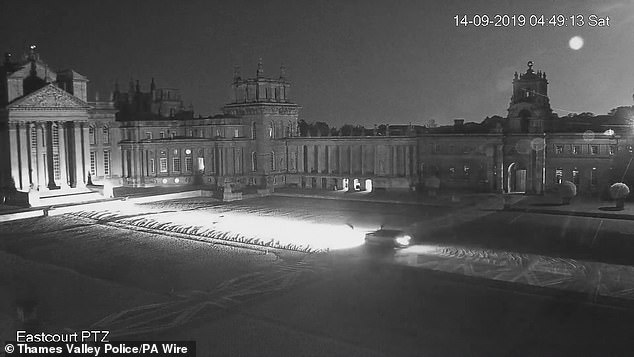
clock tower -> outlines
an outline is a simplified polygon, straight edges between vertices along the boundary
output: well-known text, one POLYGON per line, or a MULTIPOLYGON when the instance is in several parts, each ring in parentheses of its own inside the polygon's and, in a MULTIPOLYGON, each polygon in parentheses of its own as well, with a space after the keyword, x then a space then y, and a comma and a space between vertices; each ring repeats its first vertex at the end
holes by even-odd
POLYGON ((507 122, 507 132, 512 133, 544 133, 544 123, 551 117, 552 111, 550 107, 547 91, 548 82, 546 78, 546 73, 539 71, 535 72, 533 69, 533 61, 527 63, 528 68, 525 73, 519 75, 515 72, 513 83, 513 93, 508 111, 507 122))

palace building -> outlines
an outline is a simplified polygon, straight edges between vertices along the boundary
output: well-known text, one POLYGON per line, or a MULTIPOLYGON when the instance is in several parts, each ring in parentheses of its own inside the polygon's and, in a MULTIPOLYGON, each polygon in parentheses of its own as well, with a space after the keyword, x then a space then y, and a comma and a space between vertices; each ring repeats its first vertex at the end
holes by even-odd
POLYGON ((42 61, 33 46, 29 53, 17 61, 7 54, 0 69, 1 183, 3 190, 33 196, 74 194, 104 183, 136 187, 198 185, 214 189, 230 187, 235 190, 292 186, 310 189, 334 189, 357 190, 421 188, 428 177, 438 177, 442 189, 535 194, 543 194, 565 179, 574 182, 581 193, 597 194, 614 180, 614 169, 619 163, 619 154, 631 149, 631 132, 616 119, 606 116, 573 121, 553 115, 549 102, 547 73, 533 70, 532 61, 524 73, 514 75, 508 116, 488 118, 478 124, 456 120, 454 125, 434 128, 413 125, 393 126, 381 135, 369 130, 362 136, 338 136, 304 137, 298 135, 298 118, 301 107, 290 99, 290 84, 283 65, 277 76, 266 76, 260 60, 254 77, 242 78, 239 67, 234 69, 231 101, 222 108, 222 114, 207 117, 195 116, 192 108, 185 108, 178 89, 157 87, 153 78, 146 93, 138 82, 130 81, 127 92, 120 91, 117 83, 109 100, 88 102, 87 97, 87 78, 72 70, 54 70, 42 61))

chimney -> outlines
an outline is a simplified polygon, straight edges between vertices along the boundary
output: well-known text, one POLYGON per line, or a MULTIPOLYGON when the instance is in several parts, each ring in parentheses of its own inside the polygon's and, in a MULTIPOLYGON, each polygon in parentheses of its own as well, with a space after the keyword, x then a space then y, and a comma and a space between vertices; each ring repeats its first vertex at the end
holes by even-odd
POLYGON ((464 122, 464 119, 454 119, 454 127, 459 127, 463 126, 464 122))

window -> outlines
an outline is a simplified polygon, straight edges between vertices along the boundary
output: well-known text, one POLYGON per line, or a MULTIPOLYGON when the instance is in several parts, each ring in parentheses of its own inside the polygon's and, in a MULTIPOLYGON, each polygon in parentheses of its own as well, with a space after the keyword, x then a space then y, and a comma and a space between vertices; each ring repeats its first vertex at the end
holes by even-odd
POLYGON ((175 132, 173 131, 171 132, 170 133, 170 138, 173 139, 174 139, 175 135, 175 132))
POLYGON ((162 130, 159 135, 160 135, 160 139, 164 139, 165 138, 165 134, 162 130))
POLYGON ((609 155, 615 155, 617 150, 617 149, 616 145, 609 145, 609 155))
POLYGON ((176 172, 180 172, 181 168, 181 164, 180 157, 173 157, 173 169, 172 171, 176 172))
POLYGON ((93 127, 89 127, 89 140, 91 145, 92 145, 96 144, 96 140, 95 129, 93 127))
POLYGON ((152 157, 150 160, 149 158, 149 172, 152 174, 156 173, 155 172, 155 161, 152 157))
POLYGON ((168 171, 168 167, 167 158, 160 158, 159 160, 160 168, 160 172, 163 173, 167 173, 168 171))
MULTIPOLYGON (((146 132, 145 135, 147 140, 152 140, 152 132, 146 132)), ((161 134, 163 134, 162 131, 161 134)))
POLYGON ((590 146, 591 152, 591 154, 595 155, 599 154, 599 146, 597 145, 592 145, 590 146))
POLYGON ((579 185, 580 179, 580 173, 578 169, 574 168, 572 171, 572 182, 577 186, 579 185))
POLYGON ((185 161, 185 171, 188 172, 192 172, 193 166, 193 158, 190 156, 186 156, 185 161))
POLYGON ((204 157, 198 157, 197 159, 198 163, 198 167, 197 168, 200 173, 203 173, 205 168, 204 159, 204 157))
POLYGON ((31 152, 32 154, 36 154, 37 150, 37 130, 36 126, 32 126, 31 129, 30 137, 31 141, 31 152))
POLYGON ((239 136, 239 129, 235 128, 237 129, 234 129, 234 138, 238 138, 239 136))
POLYGON ((562 145, 555 145, 555 153, 558 154, 563 154, 564 150, 564 146, 562 145))
POLYGON ((271 152, 271 171, 275 171, 276 169, 275 156, 275 152, 271 152))
POLYGON ((449 170, 449 177, 451 178, 455 177, 455 169, 454 167, 450 167, 449 170))
POLYGON ((572 153, 575 154, 581 154, 581 146, 579 145, 573 145, 572 148, 572 153))
POLYGON ((103 153, 103 169, 105 177, 110 175, 110 151, 108 150, 104 150, 103 153))
POLYGON ((596 186, 598 183, 598 175, 597 170, 594 166, 591 171, 591 184, 592 186, 596 186))
POLYGON ((252 171, 257 171, 257 156, 256 152, 252 152, 251 157, 252 171))
POLYGON ((219 128, 217 128, 216 131, 216 137, 222 137, 221 129, 219 128))
POLYGON ((441 151, 441 144, 437 143, 436 145, 435 143, 433 149, 434 153, 440 153, 441 151))
POLYGON ((251 133, 252 139, 256 139, 256 124, 254 121, 252 124, 252 131, 251 133))
POLYGON ((96 176, 96 152, 92 151, 90 153, 90 172, 91 176, 96 176))
POLYGON ((189 129, 189 137, 193 137, 194 136, 193 129, 189 129))
POLYGON ((51 127, 52 133, 52 144, 53 148, 52 151, 53 157, 52 155, 53 166, 54 180, 60 180, 61 176, 59 150, 59 133, 58 126, 54 125, 51 127))
POLYGON ((561 184, 563 181, 563 169, 559 168, 558 167, 555 171, 555 183, 557 184, 561 184))
POLYGON ((463 173, 465 177, 469 177, 470 173, 470 166, 468 165, 464 165, 463 168, 463 173))
POLYGON ((103 127, 102 131, 103 141, 104 144, 109 144, 110 142, 109 128, 107 127, 103 127))

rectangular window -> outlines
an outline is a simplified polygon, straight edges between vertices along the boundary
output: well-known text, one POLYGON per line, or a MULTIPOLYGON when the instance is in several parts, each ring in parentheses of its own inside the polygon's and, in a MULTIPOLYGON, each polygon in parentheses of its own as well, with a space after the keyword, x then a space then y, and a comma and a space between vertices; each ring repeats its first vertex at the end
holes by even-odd
POLYGON ((463 168, 463 173, 465 177, 468 177, 470 174, 470 166, 468 165, 464 165, 463 168))
POLYGON ((185 171, 188 172, 192 172, 193 166, 193 158, 190 156, 186 156, 185 161, 185 171))
POLYGON ((450 167, 449 170, 449 176, 450 178, 454 178, 455 176, 455 169, 454 167, 450 167))
POLYGON ((59 149, 59 131, 58 127, 54 125, 51 129, 52 129, 52 135, 53 157, 52 155, 53 161, 53 172, 55 180, 60 180, 61 178, 60 162, 59 149))
POLYGON ((591 154, 595 155, 599 154, 599 146, 597 145, 592 145, 590 146, 591 152, 591 154))
POLYGON ((555 145, 555 153, 558 154, 563 154, 564 150, 564 146, 562 145, 555 145))
MULTIPOLYGON (((152 132, 146 132, 145 135, 147 140, 152 140, 152 132)), ((161 133, 162 135, 162 132, 161 133)))
POLYGON ((165 139, 165 134, 162 130, 159 135, 160 135, 160 139, 165 139))
POLYGON ((37 148, 37 129, 34 125, 32 128, 31 126, 30 140, 31 138, 31 150, 32 154, 36 154, 37 148))
POLYGON ((105 177, 110 175, 110 151, 108 150, 104 150, 103 155, 103 169, 105 177))
POLYGON ((61 172, 60 167, 59 154, 54 153, 53 156, 53 167, 54 179, 56 180, 60 180, 61 178, 61 172))
POLYGON ((194 135, 193 130, 191 129, 189 129, 189 137, 193 137, 194 135))
POLYGON ((104 127, 102 132, 103 136, 103 143, 105 144, 109 144, 110 142, 109 128, 108 127, 104 127))
POLYGON ((559 168, 555 170, 555 183, 557 184, 561 184, 563 180, 563 169, 559 168))
POLYGON ((598 183, 598 176, 597 169, 593 167, 591 171, 591 184, 592 186, 596 186, 598 183))
POLYGON ((91 176, 96 176, 96 152, 92 151, 90 153, 90 172, 91 176))
POLYGON ((615 155, 617 150, 617 149, 616 145, 609 145, 609 155, 615 155))
POLYGON ((150 160, 149 158, 149 170, 151 174, 154 174, 155 172, 155 161, 152 157, 150 160))
POLYGON ((275 153, 273 152, 271 152, 271 171, 275 171, 276 169, 275 157, 275 153))
POLYGON ((168 171, 168 163, 167 158, 160 158, 159 161, 160 159, 159 165, 160 163, 160 172, 163 173, 167 173, 168 171))
POLYGON ((95 129, 93 127, 89 127, 89 136, 90 144, 92 145, 96 144, 96 140, 95 129))
POLYGON ((575 169, 572 170, 572 182, 577 186, 579 185, 580 181, 580 174, 579 170, 575 168, 575 169))
POLYGON ((173 160, 173 170, 171 171, 180 172, 181 170, 181 162, 179 157, 174 157, 173 160))
POLYGON ((579 145, 573 145, 572 148, 572 153, 575 154, 581 154, 581 146, 579 145))
POLYGON ((234 129, 234 136, 235 138, 239 137, 239 129, 234 129))
POLYGON ((197 168, 200 173, 203 173, 205 168, 204 159, 204 157, 198 157, 197 159, 198 163, 198 167, 197 168))

